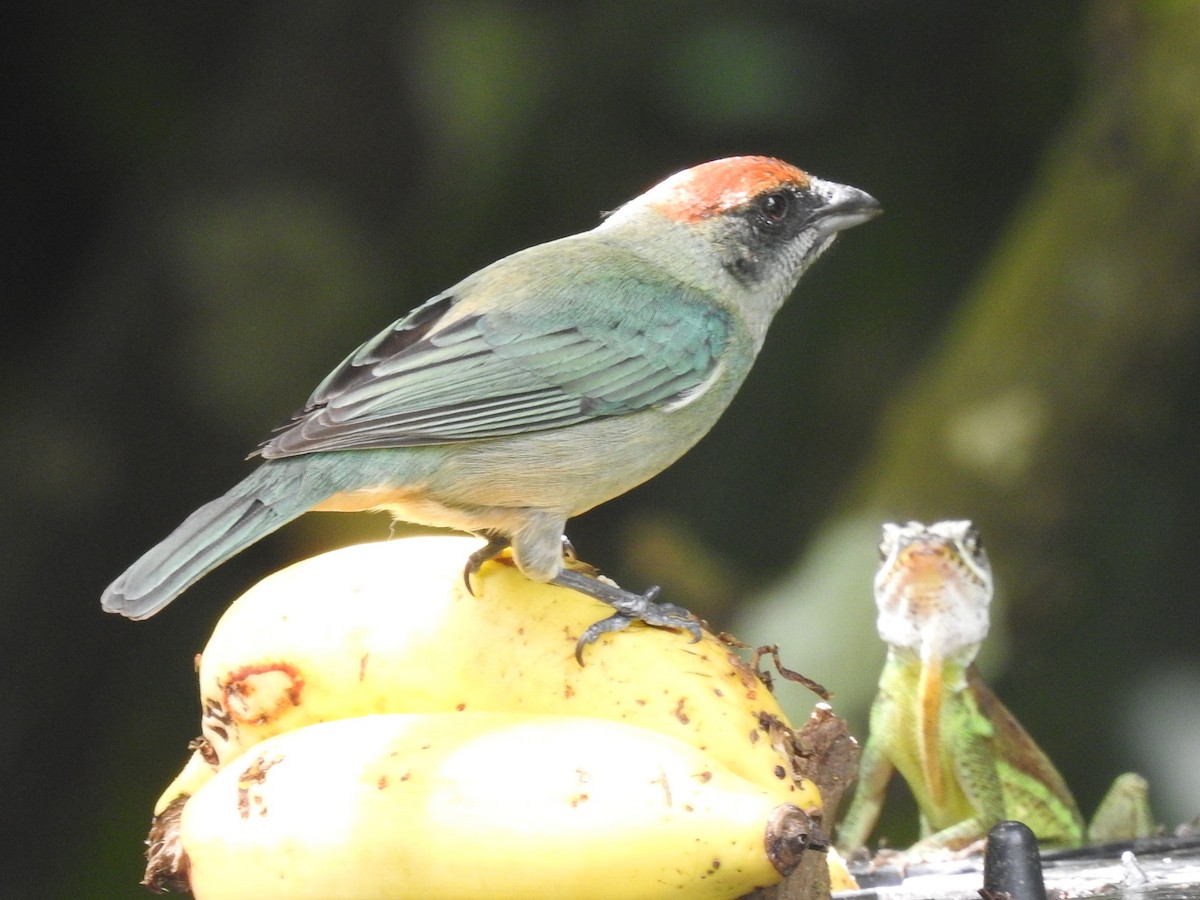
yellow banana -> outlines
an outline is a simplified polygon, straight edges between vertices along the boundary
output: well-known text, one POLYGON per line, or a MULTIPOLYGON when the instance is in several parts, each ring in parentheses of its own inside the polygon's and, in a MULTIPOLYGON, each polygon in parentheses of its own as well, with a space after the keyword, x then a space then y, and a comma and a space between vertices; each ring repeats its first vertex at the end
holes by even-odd
POLYGON ((209 750, 205 747, 195 748, 185 767, 162 794, 154 809, 154 816, 160 816, 172 802, 181 797, 186 798, 196 793, 216 772, 218 767, 209 750))
POLYGON ((488 562, 472 580, 473 595, 463 582, 463 562, 481 542, 468 536, 411 537, 344 548, 309 559, 269 576, 235 601, 221 619, 203 653, 199 671, 204 733, 220 766, 271 735, 321 721, 388 712, 492 711, 587 716, 623 721, 676 737, 698 748, 739 775, 772 791, 778 802, 791 802, 813 815, 820 811, 820 795, 810 782, 793 779, 787 719, 769 691, 731 648, 706 631, 695 645, 684 634, 635 626, 590 645, 582 668, 573 654, 581 631, 611 610, 575 591, 530 581, 504 562, 488 562))
POLYGON ((643 728, 596 718, 496 713, 374 714, 304 727, 265 740, 226 766, 195 793, 183 808, 180 837, 189 862, 190 886, 198 900, 338 898, 497 898, 605 898, 731 898, 777 882, 797 864, 808 842, 809 817, 772 791, 751 783, 687 743, 643 728))
POLYGON ((188 800, 213 778, 216 772, 216 767, 204 743, 200 742, 184 768, 163 794, 155 807, 153 822, 147 841, 147 866, 142 883, 158 893, 169 891, 189 891, 186 855, 180 842, 179 825, 182 812, 188 800))

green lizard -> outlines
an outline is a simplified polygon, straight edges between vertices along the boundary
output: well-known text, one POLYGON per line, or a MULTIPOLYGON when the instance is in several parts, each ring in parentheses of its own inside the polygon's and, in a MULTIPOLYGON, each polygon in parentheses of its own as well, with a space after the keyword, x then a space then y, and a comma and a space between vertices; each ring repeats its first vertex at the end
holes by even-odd
POLYGON ((869 737, 863 749, 857 790, 838 834, 838 849, 848 855, 863 846, 877 821, 886 787, 895 769, 906 779, 920 810, 922 839, 909 851, 918 855, 938 849, 962 849, 983 838, 996 822, 1015 819, 1026 823, 1045 846, 1071 846, 1143 836, 1152 831, 1145 779, 1131 772, 1117 779, 1087 829, 1074 799, 1053 763, 981 679, 973 661, 989 627, 989 606, 993 591, 992 572, 975 527, 968 521, 943 521, 927 527, 917 522, 884 525, 880 550, 883 561, 874 583, 878 610, 877 629, 890 649, 871 711, 869 737))

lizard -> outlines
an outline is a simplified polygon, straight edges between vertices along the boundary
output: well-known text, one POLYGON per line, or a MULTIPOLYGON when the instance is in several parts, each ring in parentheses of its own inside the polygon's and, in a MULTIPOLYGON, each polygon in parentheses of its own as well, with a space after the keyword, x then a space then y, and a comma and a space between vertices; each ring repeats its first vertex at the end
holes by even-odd
POLYGON ((1116 780, 1086 827, 1077 803, 1055 765, 981 678, 974 661, 989 628, 994 576, 977 529, 969 520, 946 520, 927 526, 918 522, 884 524, 880 548, 881 564, 874 581, 878 633, 889 649, 870 714, 868 737, 863 747, 856 791, 838 832, 837 847, 846 856, 863 847, 877 821, 888 782, 897 769, 909 785, 920 812, 922 838, 907 853, 917 858, 938 850, 964 850, 978 843, 1000 820, 1022 820, 1046 847, 1071 847, 1141 837, 1153 832, 1146 779, 1129 772, 1116 780))

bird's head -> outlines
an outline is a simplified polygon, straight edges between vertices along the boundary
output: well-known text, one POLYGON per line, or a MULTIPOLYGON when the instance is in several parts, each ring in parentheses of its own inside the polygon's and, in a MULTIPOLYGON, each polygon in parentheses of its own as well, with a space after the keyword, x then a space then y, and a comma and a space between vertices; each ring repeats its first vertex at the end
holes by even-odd
POLYGON ((626 232, 660 264, 676 268, 680 278, 699 281, 727 292, 762 315, 762 331, 809 265, 829 246, 840 231, 869 220, 883 211, 878 201, 860 189, 819 179, 781 160, 757 155, 718 159, 678 172, 618 209, 600 227, 626 232))

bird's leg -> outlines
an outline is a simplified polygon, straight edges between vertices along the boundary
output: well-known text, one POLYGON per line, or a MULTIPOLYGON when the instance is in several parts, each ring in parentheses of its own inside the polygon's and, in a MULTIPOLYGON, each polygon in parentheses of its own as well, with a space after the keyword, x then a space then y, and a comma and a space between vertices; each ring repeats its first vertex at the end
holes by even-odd
POLYGON ((692 635, 692 644, 701 639, 700 625, 688 610, 674 604, 655 602, 661 588, 652 587, 643 594, 633 593, 571 569, 564 569, 550 582, 571 589, 608 604, 616 610, 614 614, 589 626, 578 640, 576 647, 576 657, 581 666, 584 648, 604 634, 619 631, 638 621, 654 626, 686 630, 692 635))
POLYGON ((480 535, 487 538, 487 543, 470 555, 464 567, 463 576, 468 592, 474 596, 471 580, 471 576, 475 575, 484 563, 493 559, 502 552, 512 546, 509 537, 493 532, 485 532, 480 535))
MULTIPOLYGON (((564 567, 549 582, 565 587, 612 606, 615 610, 614 614, 589 626, 578 640, 576 647, 576 657, 581 666, 583 649, 604 634, 620 631, 637 621, 653 626, 686 630, 691 635, 693 643, 701 639, 700 625, 688 610, 674 604, 656 602, 660 587, 652 587, 643 594, 630 592, 594 577, 595 570, 589 566, 590 574, 574 569, 564 567)), ((488 542, 468 557, 463 574, 468 591, 472 593, 471 576, 477 573, 481 566, 512 545, 510 538, 497 532, 481 532, 488 542)), ((562 557, 569 562, 579 564, 574 547, 564 533, 561 537, 562 557)))

